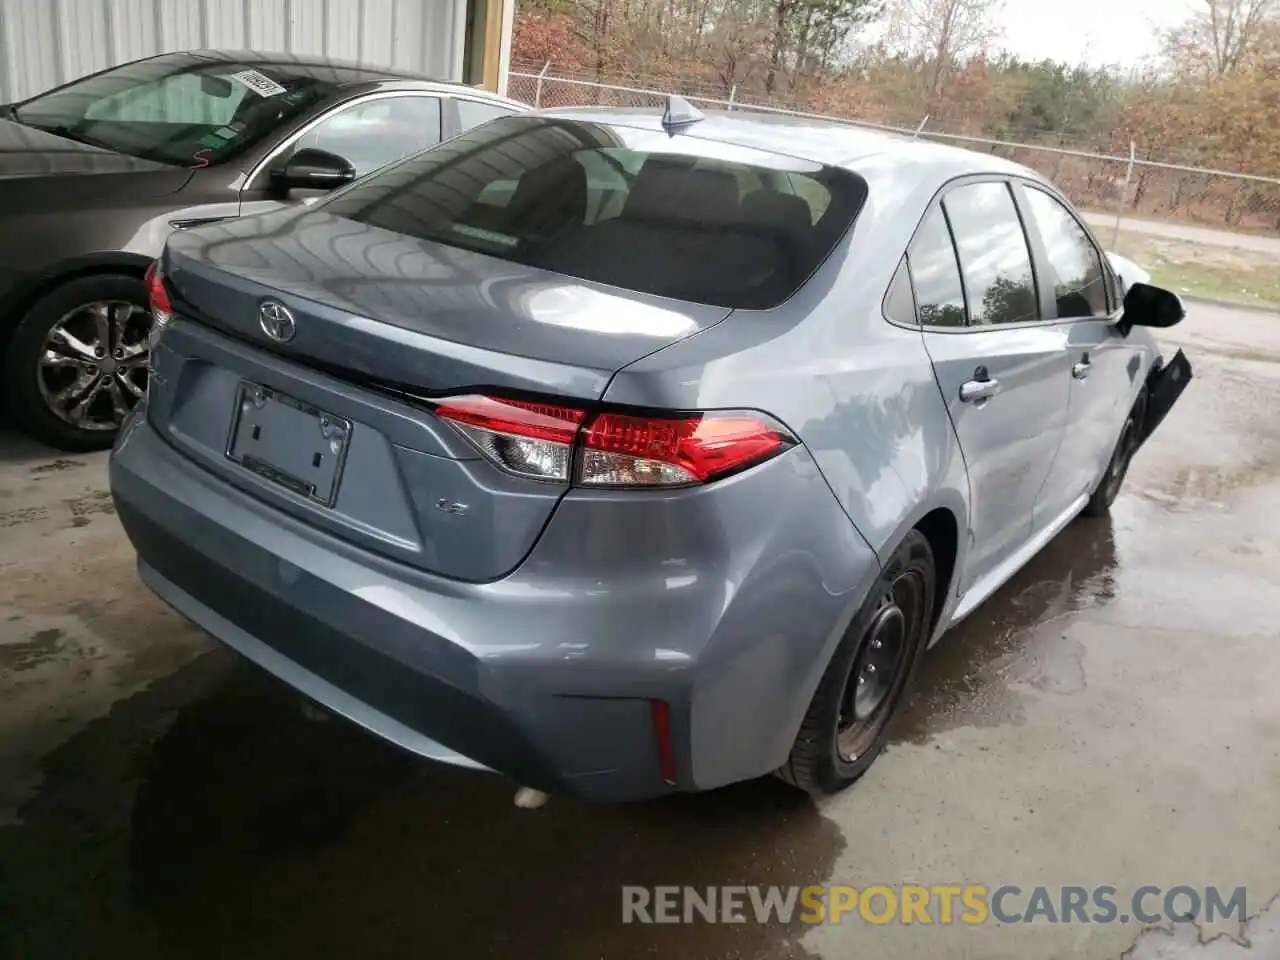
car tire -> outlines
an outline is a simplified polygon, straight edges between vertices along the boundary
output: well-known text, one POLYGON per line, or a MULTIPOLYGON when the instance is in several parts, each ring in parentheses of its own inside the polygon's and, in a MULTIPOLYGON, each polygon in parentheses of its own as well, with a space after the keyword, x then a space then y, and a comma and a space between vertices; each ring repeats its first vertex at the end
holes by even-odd
POLYGON ((110 447, 124 418, 123 410, 131 410, 145 388, 148 336, 151 322, 145 284, 138 278, 114 273, 80 277, 57 286, 31 306, 15 327, 3 350, 2 365, 5 400, 15 423, 34 438, 60 450, 79 453, 110 447), (102 343, 95 310, 106 307, 106 343, 102 343))
POLYGON ((933 624, 936 570, 933 552, 927 537, 915 529, 898 545, 846 632, 817 687, 787 762, 775 773, 784 780, 809 792, 829 794, 844 790, 863 775, 883 749, 888 737, 889 723, 900 704, 927 643, 933 624), (867 683, 879 685, 869 690, 867 683))
POLYGON ((1108 465, 1096 488, 1082 512, 1088 517, 1104 517, 1109 515, 1111 508, 1118 496, 1128 472, 1133 456, 1138 449, 1146 403, 1145 389, 1127 417, 1108 465))

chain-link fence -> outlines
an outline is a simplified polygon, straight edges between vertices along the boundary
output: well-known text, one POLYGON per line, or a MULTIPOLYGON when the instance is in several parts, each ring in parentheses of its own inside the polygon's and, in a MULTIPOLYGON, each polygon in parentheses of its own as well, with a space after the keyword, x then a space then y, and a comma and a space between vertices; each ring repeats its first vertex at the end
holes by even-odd
POLYGON ((652 85, 600 83, 587 79, 552 74, 549 65, 538 71, 522 70, 510 72, 508 95, 543 108, 566 106, 660 107, 669 93, 678 93, 697 105, 714 109, 767 111, 853 123, 887 131, 930 139, 997 155, 1033 168, 1056 183, 1081 209, 1098 214, 1090 218, 1098 226, 1105 226, 1104 215, 1111 218, 1117 229, 1123 217, 1203 225, 1240 233, 1280 233, 1280 179, 1169 163, 1143 157, 1140 144, 1134 143, 1129 156, 1116 156, 1040 143, 1018 143, 931 129, 928 116, 909 122, 895 116, 894 123, 873 122, 865 118, 809 113, 778 97, 766 102, 740 100, 734 87, 728 92, 670 79, 652 85))

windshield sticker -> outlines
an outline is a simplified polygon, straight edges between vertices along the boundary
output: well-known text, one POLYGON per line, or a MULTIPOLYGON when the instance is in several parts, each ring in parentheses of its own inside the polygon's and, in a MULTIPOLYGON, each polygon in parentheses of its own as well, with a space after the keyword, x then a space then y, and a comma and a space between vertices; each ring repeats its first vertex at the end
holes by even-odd
POLYGON ((257 70, 250 69, 231 74, 228 78, 239 82, 258 95, 265 99, 287 93, 287 89, 257 70))
POLYGON ((226 140, 231 140, 236 138, 238 134, 238 131, 229 127, 223 127, 213 132, 213 135, 226 140))

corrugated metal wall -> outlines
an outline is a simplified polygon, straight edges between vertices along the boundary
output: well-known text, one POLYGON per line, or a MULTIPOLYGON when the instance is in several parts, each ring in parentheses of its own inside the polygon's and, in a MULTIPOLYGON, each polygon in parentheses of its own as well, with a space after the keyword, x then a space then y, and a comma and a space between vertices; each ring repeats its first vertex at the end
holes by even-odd
POLYGON ((14 102, 75 78, 126 61, 173 50, 207 48, 248 49, 324 55, 376 65, 391 65, 418 70, 442 79, 462 80, 466 24, 466 0, 0 0, 0 103, 14 102))

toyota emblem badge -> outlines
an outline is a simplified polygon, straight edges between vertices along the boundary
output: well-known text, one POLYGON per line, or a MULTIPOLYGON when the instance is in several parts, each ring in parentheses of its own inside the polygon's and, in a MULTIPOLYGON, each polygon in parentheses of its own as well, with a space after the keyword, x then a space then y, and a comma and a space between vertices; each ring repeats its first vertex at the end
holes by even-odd
POLYGON ((281 303, 274 301, 266 301, 261 304, 259 312, 259 322, 262 330, 272 340, 279 343, 286 343, 294 338, 296 331, 296 321, 290 310, 281 303))

